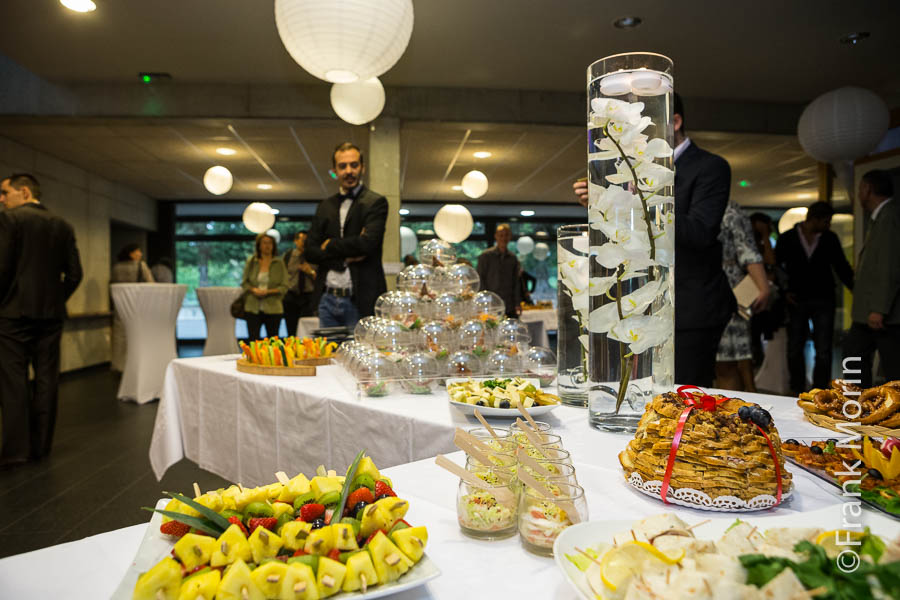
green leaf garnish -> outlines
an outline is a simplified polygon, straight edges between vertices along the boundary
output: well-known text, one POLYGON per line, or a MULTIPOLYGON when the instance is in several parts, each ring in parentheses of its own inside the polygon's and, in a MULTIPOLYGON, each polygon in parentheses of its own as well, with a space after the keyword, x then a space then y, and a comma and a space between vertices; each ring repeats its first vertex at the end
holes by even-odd
POLYGON ((232 524, 221 515, 209 508, 181 494, 170 492, 164 492, 169 496, 196 510, 207 519, 222 529, 222 532, 232 524))
POLYGON ((334 519, 336 514, 337 523, 342 517, 344 508, 354 479, 360 462, 365 453, 365 448, 358 453, 348 469, 343 485, 340 500, 333 513, 332 519, 334 519))

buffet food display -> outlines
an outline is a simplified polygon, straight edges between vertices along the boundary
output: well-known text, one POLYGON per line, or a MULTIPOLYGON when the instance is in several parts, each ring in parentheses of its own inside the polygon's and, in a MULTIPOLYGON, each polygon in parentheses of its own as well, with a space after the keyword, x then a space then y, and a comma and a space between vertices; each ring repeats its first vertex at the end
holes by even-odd
POLYGON ((302 338, 290 337, 283 339, 274 336, 269 338, 247 342, 240 341, 241 356, 237 361, 237 369, 243 372, 266 375, 311 376, 316 374, 316 366, 330 364, 337 344, 323 337, 312 338, 306 337, 302 338))
POLYGON ((808 392, 800 394, 797 404, 804 411, 805 417, 814 424, 837 431, 852 429, 871 435, 900 436, 900 381, 893 381, 880 386, 864 389, 845 380, 836 379, 831 382, 831 387, 827 389, 814 388, 808 392))

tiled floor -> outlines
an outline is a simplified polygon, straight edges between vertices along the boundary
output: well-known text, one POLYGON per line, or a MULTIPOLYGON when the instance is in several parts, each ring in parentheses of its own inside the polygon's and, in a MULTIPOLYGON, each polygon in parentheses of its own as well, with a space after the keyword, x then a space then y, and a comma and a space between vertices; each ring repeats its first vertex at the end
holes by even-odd
POLYGON ((9 472, 0 472, 0 558, 148 521, 150 516, 141 506, 153 506, 164 490, 190 492, 194 480, 205 490, 227 485, 224 480, 185 460, 170 468, 161 482, 157 482, 150 468, 148 451, 158 403, 139 405, 117 401, 115 397, 119 379, 107 366, 64 375, 61 381, 59 411, 54 444, 51 455, 41 463, 29 464, 9 472))

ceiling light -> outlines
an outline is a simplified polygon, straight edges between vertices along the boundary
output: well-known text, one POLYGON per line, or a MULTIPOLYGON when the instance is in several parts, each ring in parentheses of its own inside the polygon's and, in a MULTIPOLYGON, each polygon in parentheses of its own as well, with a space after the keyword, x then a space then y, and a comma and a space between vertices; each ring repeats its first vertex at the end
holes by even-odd
POLYGON ((465 174, 462 180, 463 193, 467 196, 474 199, 484 196, 488 189, 488 180, 485 174, 477 170, 472 170, 465 174))
POLYGON ((641 24, 643 20, 639 17, 633 16, 629 16, 616 19, 613 23, 614 27, 621 29, 626 29, 635 28, 641 24))
POLYGON ((811 193, 801 193, 797 194, 797 199, 809 199, 813 198, 814 195, 811 193))
POLYGON ((259 184, 258 183, 257 188, 261 190, 268 190, 272 189, 273 186, 271 184, 263 183, 264 184, 259 184))
POLYGON ((523 210, 519 212, 521 216, 529 217, 534 215, 536 211, 530 210, 523 210))
POLYGON ((483 159, 488 158, 492 156, 492 153, 487 151, 477 151, 472 154, 476 158, 483 159))
POLYGON ((851 32, 841 37, 839 41, 843 44, 851 45, 855 45, 859 42, 871 36, 869 32, 851 32))
POLYGON ((232 188, 233 182, 233 177, 230 171, 225 166, 216 165, 208 169, 205 173, 203 179, 203 183, 206 189, 211 193, 215 195, 222 195, 226 193, 232 188))
POLYGON ((399 214, 405 216, 410 214, 410 213, 409 209, 402 208, 400 209, 399 210, 399 214))
POLYGON ((96 4, 91 0, 60 0, 61 4, 65 7, 73 11, 84 13, 94 11, 96 8, 96 4))
POLYGON ((460 191, 463 189, 462 185, 453 185, 451 189, 454 191, 460 191))
POLYGON ((275 215, 279 214, 280 213, 280 209, 274 208, 272 208, 271 211, 272 214, 275 215))
POLYGON ((216 153, 226 156, 231 156, 237 153, 236 152, 233 148, 224 147, 220 147, 216 149, 216 153))

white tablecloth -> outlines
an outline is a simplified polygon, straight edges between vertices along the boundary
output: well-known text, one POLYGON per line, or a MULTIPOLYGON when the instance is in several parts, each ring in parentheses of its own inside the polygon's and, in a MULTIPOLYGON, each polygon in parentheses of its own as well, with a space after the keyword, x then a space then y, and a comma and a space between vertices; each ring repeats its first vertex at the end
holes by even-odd
POLYGON ((198 287, 196 290, 199 303, 203 311, 207 327, 207 337, 203 352, 203 356, 211 356, 229 354, 238 351, 237 340, 235 334, 235 319, 231 316, 230 309, 232 303, 243 292, 241 287, 198 287))
POLYGON ((110 284, 111 292, 117 312, 124 324, 128 341, 127 357, 117 397, 142 403, 146 403, 160 396, 167 364, 176 357, 175 322, 187 289, 187 285, 177 284, 110 284))
POLYGON ((532 337, 531 345, 536 346, 549 347, 549 340, 547 332, 557 330, 558 326, 557 317, 557 311, 553 309, 538 309, 534 310, 523 310, 519 318, 524 323, 528 326, 532 337))
POLYGON ((301 338, 306 337, 313 337, 313 331, 319 328, 319 318, 315 316, 309 317, 302 317, 299 319, 297 331, 297 336, 301 338))

